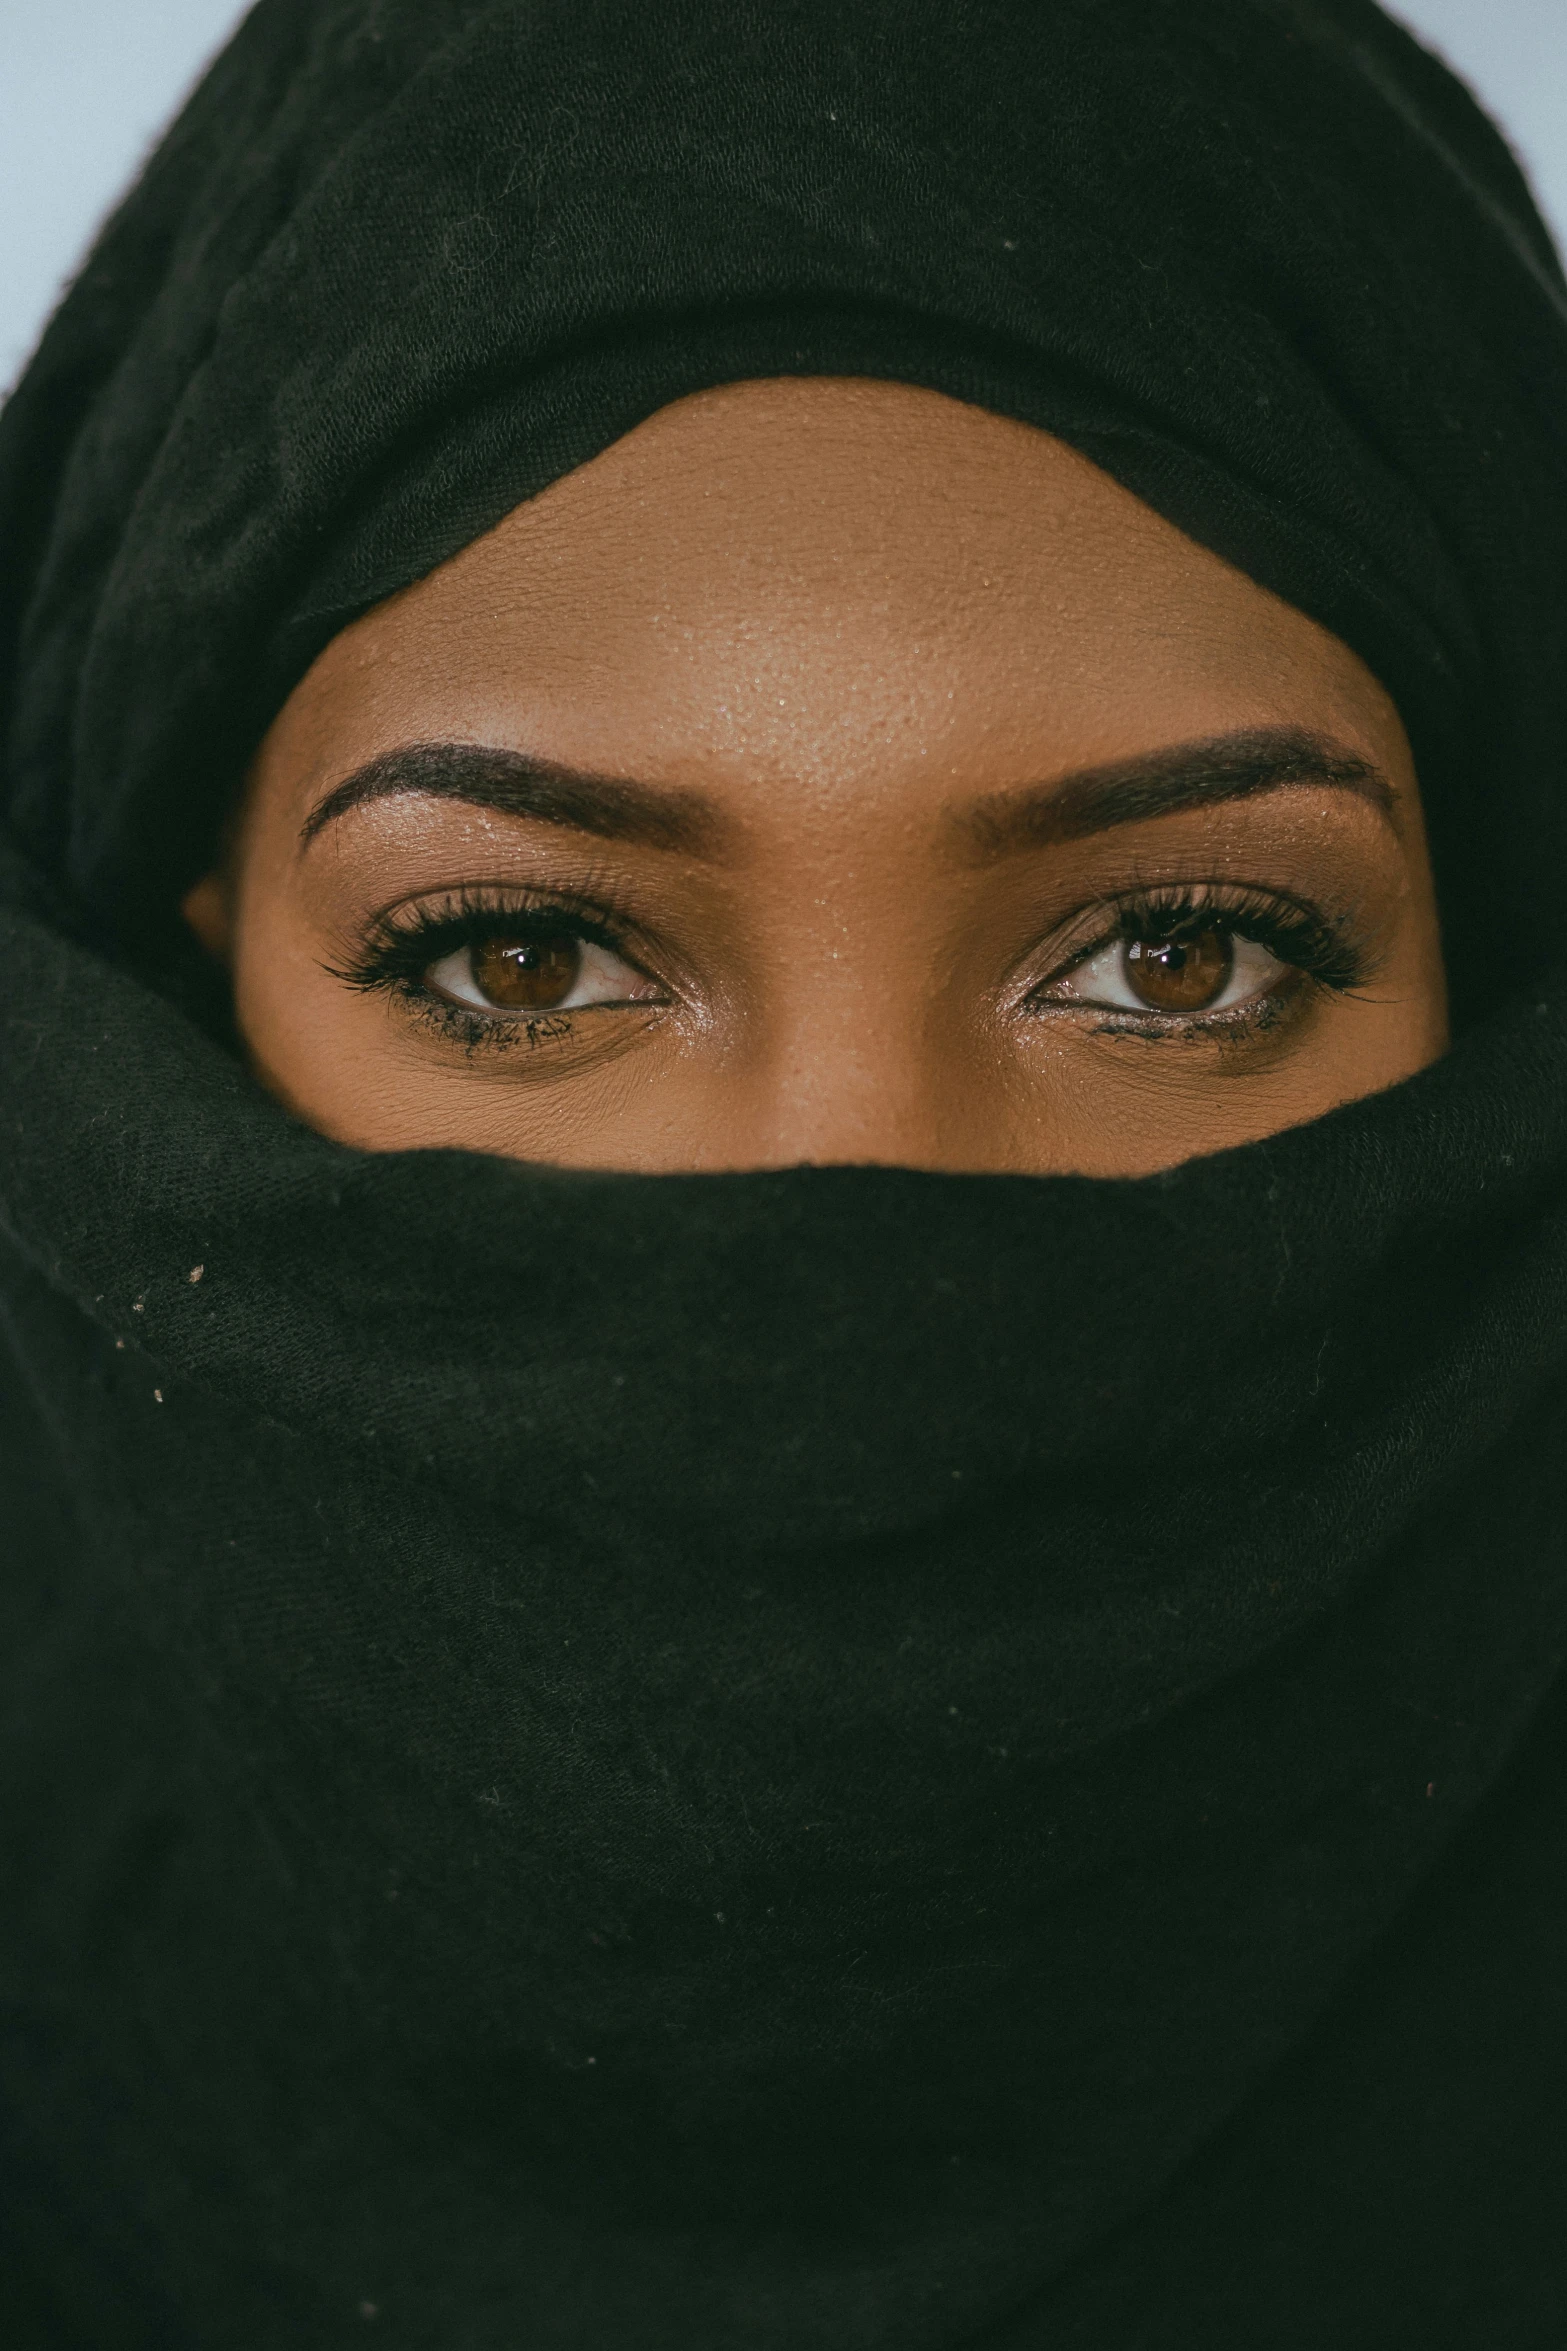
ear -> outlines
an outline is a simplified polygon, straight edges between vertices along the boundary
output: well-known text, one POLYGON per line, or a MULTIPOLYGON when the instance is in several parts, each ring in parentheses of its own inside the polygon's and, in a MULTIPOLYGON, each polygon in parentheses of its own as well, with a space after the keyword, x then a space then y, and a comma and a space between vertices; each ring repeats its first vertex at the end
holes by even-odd
POLYGON ((184 898, 181 909, 185 921, 208 952, 219 962, 228 963, 233 941, 233 908, 231 891, 224 875, 214 870, 194 885, 184 898))

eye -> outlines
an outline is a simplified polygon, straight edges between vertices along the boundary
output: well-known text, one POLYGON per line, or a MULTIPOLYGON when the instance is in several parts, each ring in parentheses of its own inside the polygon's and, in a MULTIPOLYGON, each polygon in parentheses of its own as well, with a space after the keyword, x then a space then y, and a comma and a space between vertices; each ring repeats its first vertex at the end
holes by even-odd
POLYGON ((424 986, 450 1001, 476 1009, 527 1015, 572 1010, 593 1005, 661 1001, 656 985, 611 949, 565 927, 512 935, 500 929, 470 940, 425 968, 424 986))
POLYGON ((1270 992, 1290 968, 1266 947, 1216 922, 1171 933, 1117 936, 1068 970, 1035 1000, 1184 1017, 1226 1010, 1270 992))

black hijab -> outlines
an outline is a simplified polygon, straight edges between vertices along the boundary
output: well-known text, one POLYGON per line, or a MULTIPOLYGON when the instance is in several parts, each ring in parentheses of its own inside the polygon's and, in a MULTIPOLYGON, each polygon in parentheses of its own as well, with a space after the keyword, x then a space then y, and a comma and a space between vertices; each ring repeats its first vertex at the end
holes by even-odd
POLYGON ((0 422, 6 833, 0 1050, 0 1472, 8 1537, 1 2066, 7 2342, 186 2351, 377 2340, 439 2351, 1083 2351, 1555 2344, 1567 2319, 1567 1780, 1564 1370, 1567 1366, 1567 991, 1553 961, 1567 862, 1567 312, 1556 262, 1506 150, 1449 77, 1360 0, 262 0, 109 228, 0 422), (722 1178, 586 1177, 449 1152, 361 1156, 293 1126, 192 1008, 173 917, 276 705, 335 629, 673 397, 721 380, 790 372, 897 376, 1048 427, 1355 647, 1394 692, 1418 750, 1464 1026, 1448 1060, 1407 1085, 1280 1138, 1135 1184, 834 1169, 722 1178))

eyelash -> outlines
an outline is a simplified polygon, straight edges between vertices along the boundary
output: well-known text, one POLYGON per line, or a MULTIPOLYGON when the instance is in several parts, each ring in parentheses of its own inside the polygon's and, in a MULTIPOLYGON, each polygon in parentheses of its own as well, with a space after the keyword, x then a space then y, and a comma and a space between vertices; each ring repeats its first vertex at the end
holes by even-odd
POLYGON ((543 941, 566 933, 615 954, 636 969, 642 969, 604 903, 569 888, 547 895, 466 885, 440 899, 376 916, 355 954, 330 975, 362 993, 386 992, 401 998, 416 1015, 471 1052, 480 1048, 509 1049, 524 1039, 533 1046, 569 1036, 576 1015, 566 1012, 533 1016, 482 1012, 433 994, 423 983, 431 967, 453 952, 479 943, 500 929, 515 938, 543 941))
MULTIPOLYGON (((1334 994, 1346 993, 1363 984, 1372 969, 1368 951, 1352 939, 1343 925, 1311 907, 1255 885, 1202 884, 1145 890, 1113 907, 1114 919, 1064 956, 1024 1000, 1024 1009, 1040 1013, 1086 1008, 1050 1000, 1044 992, 1119 940, 1177 941, 1213 927, 1262 947, 1302 983, 1334 994)), ((1157 1040, 1205 1041, 1219 1036, 1238 1042, 1275 1023, 1284 1008, 1285 990, 1277 985, 1250 1001, 1212 1014, 1177 1015, 1104 1008, 1098 1024, 1102 1033, 1132 1035, 1157 1040)))
MULTIPOLYGON (((572 1033, 570 1012, 533 1018, 483 1013, 433 994, 423 983, 432 966, 454 951, 477 944, 500 928, 521 938, 557 938, 564 929, 642 969, 605 901, 574 889, 543 895, 466 885, 438 900, 377 916, 354 955, 331 975, 360 992, 398 995, 416 1015, 470 1051, 556 1041, 572 1033)), ((1340 924, 1311 907, 1255 886, 1204 884, 1146 890, 1109 908, 1098 906, 1083 917, 1099 923, 1091 937, 1073 947, 1025 997, 1021 1009, 1038 1014, 1069 1010, 1080 1015, 1091 1007, 1050 999, 1044 992, 1119 939, 1173 939, 1213 926, 1260 946, 1306 983, 1332 993, 1347 993, 1367 979, 1371 960, 1340 924)), ((1284 991, 1277 987, 1246 1003, 1214 1014, 1177 1015, 1102 1008, 1097 1025, 1102 1032, 1165 1040, 1243 1039, 1277 1020, 1284 991)))

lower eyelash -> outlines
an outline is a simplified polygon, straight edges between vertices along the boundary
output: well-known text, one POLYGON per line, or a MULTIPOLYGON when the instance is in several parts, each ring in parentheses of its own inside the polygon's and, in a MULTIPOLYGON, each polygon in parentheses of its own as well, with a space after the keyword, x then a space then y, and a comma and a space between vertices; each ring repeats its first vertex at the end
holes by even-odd
POLYGON ((487 1013, 440 998, 411 984, 395 981, 389 984, 408 1006, 412 1017, 430 1028, 447 1043, 460 1047, 469 1060, 483 1053, 545 1049, 572 1036, 575 1024, 569 1014, 559 1012, 528 1015, 501 1011, 487 1013))
POLYGON ((1283 1024, 1302 1004, 1314 982, 1308 973, 1290 972, 1280 984, 1265 994, 1221 1012, 1183 1016, 1115 1009, 1103 1011, 1093 1030, 1095 1035, 1131 1038, 1150 1043, 1218 1042, 1221 1046, 1242 1044, 1283 1024))

